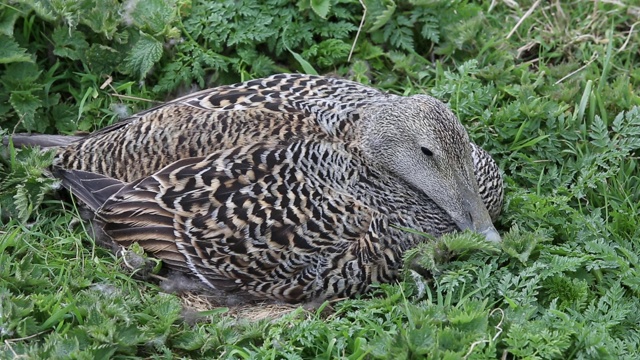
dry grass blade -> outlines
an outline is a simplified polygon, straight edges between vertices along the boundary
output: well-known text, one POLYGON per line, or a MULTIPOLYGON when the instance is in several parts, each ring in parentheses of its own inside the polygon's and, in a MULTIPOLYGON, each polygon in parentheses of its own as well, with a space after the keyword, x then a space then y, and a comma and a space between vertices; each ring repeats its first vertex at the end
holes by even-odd
POLYGON ((506 37, 506 39, 509 39, 515 32, 524 21, 527 18, 532 14, 539 5, 541 2, 541 0, 537 0, 531 7, 520 19, 506 37))
POLYGON ((347 61, 350 62, 356 45, 365 21, 367 12, 367 8, 365 3, 364 0, 360 0, 360 3, 363 9, 362 18, 359 26, 349 54, 348 59, 347 61))

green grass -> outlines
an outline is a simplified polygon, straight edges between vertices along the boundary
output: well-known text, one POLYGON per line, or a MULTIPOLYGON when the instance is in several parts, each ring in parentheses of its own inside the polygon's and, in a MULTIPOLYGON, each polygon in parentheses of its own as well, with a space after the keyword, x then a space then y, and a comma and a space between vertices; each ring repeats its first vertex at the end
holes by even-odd
POLYGON ((100 1, 112 4, 111 11, 95 11, 95 1, 23 1, 0 5, 0 132, 28 131, 63 133, 95 130, 151 105, 147 100, 170 99, 191 89, 249 79, 283 71, 310 71, 339 74, 399 94, 427 93, 447 101, 466 126, 472 138, 494 155, 504 173, 507 193, 503 214, 497 225, 505 241, 496 249, 470 234, 452 234, 407 253, 405 282, 381 286, 367 297, 333 303, 333 313, 296 310, 280 318, 255 321, 236 316, 225 308, 199 314, 184 309, 178 297, 162 293, 154 284, 137 280, 109 252, 95 246, 87 235, 73 206, 54 197, 55 182, 42 175, 51 158, 30 150, 8 151, 0 163, 0 358, 167 358, 296 359, 300 358, 589 359, 640 358, 640 171, 637 164, 640 151, 640 7, 619 2, 589 1, 541 1, 508 38, 508 34, 536 1, 504 1, 471 3, 464 1, 367 1, 367 17, 350 62, 346 61, 364 10, 358 1, 248 1, 240 8, 235 1, 203 3, 199 1, 100 1))

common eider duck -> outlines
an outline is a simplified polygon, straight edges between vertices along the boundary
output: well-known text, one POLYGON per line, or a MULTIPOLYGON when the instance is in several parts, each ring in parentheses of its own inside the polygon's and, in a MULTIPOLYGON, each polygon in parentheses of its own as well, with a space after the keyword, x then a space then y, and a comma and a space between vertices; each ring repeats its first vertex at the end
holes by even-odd
POLYGON ((488 241, 501 241, 492 221, 500 214, 503 192, 502 179, 493 158, 471 141, 464 127, 445 104, 427 95, 401 96, 387 94, 351 81, 319 76, 284 74, 198 92, 143 112, 69 144, 58 147, 52 174, 95 213, 94 221, 114 243, 125 246, 137 243, 171 269, 191 274, 213 291, 246 294, 256 299, 268 299, 296 303, 348 297, 365 292, 372 283, 389 282, 398 277, 404 252, 427 238, 403 229, 411 229, 436 236, 467 229, 483 234, 488 241))

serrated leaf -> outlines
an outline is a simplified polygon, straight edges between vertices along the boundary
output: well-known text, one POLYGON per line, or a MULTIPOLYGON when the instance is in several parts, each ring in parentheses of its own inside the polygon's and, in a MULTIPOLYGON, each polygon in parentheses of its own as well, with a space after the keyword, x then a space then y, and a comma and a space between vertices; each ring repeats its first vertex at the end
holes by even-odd
POLYGON ((97 44, 92 44, 90 48, 85 53, 86 64, 92 69, 92 71, 98 74, 110 74, 123 62, 123 55, 116 50, 108 46, 97 44))
POLYGON ((600 116, 596 115, 591 123, 589 135, 591 139, 591 143, 597 147, 606 148, 610 142, 607 126, 601 118, 600 116))
POLYGON ((616 133, 620 133, 622 130, 624 126, 624 113, 622 112, 620 112, 615 118, 612 124, 612 130, 616 133))
POLYGON ((83 34, 79 31, 75 31, 67 27, 60 27, 55 29, 52 36, 55 46, 53 51, 55 55, 62 57, 66 57, 73 60, 79 60, 84 59, 84 54, 88 47, 88 44, 83 34))
POLYGON ((421 30, 422 37, 431 41, 434 43, 438 43, 440 40, 440 36, 439 25, 436 18, 427 18, 423 20, 424 24, 421 30))
POLYGON ((13 35, 15 22, 19 17, 20 13, 16 9, 5 7, 0 13, 0 34, 6 35, 12 37, 13 35))
POLYGON ((104 35, 107 39, 111 40, 116 32, 121 21, 122 21, 122 17, 120 14, 120 5, 118 0, 100 0, 102 1, 90 2, 85 2, 94 6, 90 9, 84 9, 80 18, 80 22, 90 27, 95 32, 104 35))
POLYGON ((331 6, 330 0, 311 0, 310 3, 313 10, 317 15, 324 19, 326 19, 327 16, 330 10, 331 6))
POLYGON ((405 50, 410 52, 413 51, 414 45, 413 32, 412 28, 413 24, 407 22, 405 17, 399 16, 393 21, 387 24, 384 29, 383 33, 385 39, 389 40, 390 43, 398 48, 405 50))
POLYGON ((77 116, 74 110, 76 110, 74 107, 66 103, 62 103, 50 108, 51 114, 53 119, 55 119, 55 126, 60 132, 65 133, 71 133, 77 129, 77 125, 75 121, 77 116))
POLYGON ((13 63, 7 66, 5 72, 0 79, 5 86, 7 90, 11 91, 16 90, 34 90, 41 89, 42 85, 35 82, 40 77, 41 71, 36 64, 31 62, 21 62, 19 63, 13 63))
POLYGON ((146 33, 141 33, 141 36, 129 53, 129 54, 125 60, 126 72, 137 75, 140 79, 144 78, 156 62, 159 61, 162 56, 163 51, 163 47, 162 43, 146 33))
POLYGON ((22 221, 26 221, 31 214, 42 202, 46 193, 50 190, 51 179, 41 178, 29 178, 24 182, 16 185, 16 192, 13 198, 15 207, 18 212, 18 216, 22 221))
POLYGON ((28 92, 19 91, 12 92, 9 100, 12 106, 21 118, 24 127, 28 130, 42 130, 35 122, 35 112, 42 105, 42 101, 37 97, 28 92))
POLYGON ((0 94, 0 118, 4 115, 11 111, 12 107, 10 105, 8 101, 9 99, 9 94, 5 93, 4 94, 0 94))
POLYGON ((20 47, 18 43, 13 39, 5 35, 0 35, 0 64, 5 64, 17 62, 34 62, 30 54, 28 54, 26 49, 20 47))
POLYGON ((397 6, 393 0, 387 0, 383 2, 385 7, 379 14, 379 15, 374 18, 375 19, 371 27, 368 31, 371 32, 378 30, 389 22, 395 12, 397 6))
POLYGON ((175 1, 159 0, 147 0, 145 1, 139 1, 135 3, 135 8, 129 13, 125 13, 125 20, 138 26, 142 30, 155 35, 160 35, 164 33, 166 27, 167 33, 170 29, 166 25, 173 23, 175 11, 174 12, 175 1))

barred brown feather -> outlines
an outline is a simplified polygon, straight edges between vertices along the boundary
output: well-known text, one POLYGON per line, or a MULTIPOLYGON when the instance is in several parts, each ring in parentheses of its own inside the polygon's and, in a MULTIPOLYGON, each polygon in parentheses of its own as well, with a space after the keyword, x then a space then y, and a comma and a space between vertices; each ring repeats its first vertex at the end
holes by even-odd
POLYGON ((425 238, 397 228, 410 228, 437 236, 463 228, 483 233, 491 241, 501 240, 492 224, 502 205, 502 182, 498 167, 488 154, 470 142, 465 129, 445 105, 429 96, 402 97, 386 94, 350 81, 314 76, 285 74, 199 92, 152 109, 58 150, 54 172, 69 189, 94 210, 107 235, 124 246, 136 242, 173 269, 191 273, 212 289, 292 302, 320 300, 363 293, 374 282, 389 282, 397 277, 403 252, 425 238), (101 184, 112 184, 107 192, 100 190, 101 184))

